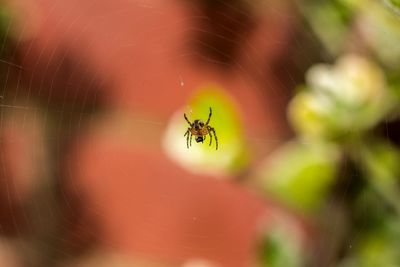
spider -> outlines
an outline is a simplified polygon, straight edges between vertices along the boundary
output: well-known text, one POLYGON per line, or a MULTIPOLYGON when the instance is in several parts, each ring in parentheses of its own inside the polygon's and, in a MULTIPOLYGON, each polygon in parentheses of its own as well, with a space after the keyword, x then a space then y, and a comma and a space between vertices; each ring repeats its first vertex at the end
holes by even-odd
POLYGON ((184 113, 184 117, 186 121, 187 121, 190 126, 187 130, 184 136, 187 136, 187 147, 188 149, 190 145, 191 147, 192 139, 193 134, 195 137, 196 142, 203 142, 208 134, 209 136, 210 134, 210 141, 209 146, 211 146, 213 137, 213 134, 216 142, 216 149, 218 149, 218 139, 214 128, 208 125, 210 121, 212 115, 212 111, 211 106, 209 110, 209 115, 207 120, 206 123, 198 119, 194 120, 192 124, 184 113))

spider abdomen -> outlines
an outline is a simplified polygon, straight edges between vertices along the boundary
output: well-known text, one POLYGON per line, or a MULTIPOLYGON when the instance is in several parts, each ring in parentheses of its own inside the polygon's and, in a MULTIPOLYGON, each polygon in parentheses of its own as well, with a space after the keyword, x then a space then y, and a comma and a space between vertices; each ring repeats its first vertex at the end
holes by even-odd
POLYGON ((202 136, 196 136, 196 139, 195 139, 197 143, 202 142, 204 141, 204 137, 202 136))

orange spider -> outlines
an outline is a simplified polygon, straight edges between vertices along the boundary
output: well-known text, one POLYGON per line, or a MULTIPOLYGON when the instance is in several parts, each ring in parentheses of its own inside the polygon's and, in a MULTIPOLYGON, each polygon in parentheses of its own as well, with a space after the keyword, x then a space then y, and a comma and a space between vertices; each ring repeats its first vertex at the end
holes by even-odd
POLYGON ((191 147, 192 139, 193 134, 195 137, 196 142, 203 142, 208 134, 209 136, 210 134, 210 141, 209 145, 211 146, 213 137, 213 134, 216 142, 216 149, 218 149, 218 141, 216 133, 214 128, 208 125, 210 121, 212 114, 212 110, 210 106, 210 110, 208 118, 206 123, 198 119, 194 120, 192 124, 184 113, 184 117, 186 121, 187 121, 190 126, 187 130, 184 136, 187 136, 187 147, 188 149, 190 145, 191 147))

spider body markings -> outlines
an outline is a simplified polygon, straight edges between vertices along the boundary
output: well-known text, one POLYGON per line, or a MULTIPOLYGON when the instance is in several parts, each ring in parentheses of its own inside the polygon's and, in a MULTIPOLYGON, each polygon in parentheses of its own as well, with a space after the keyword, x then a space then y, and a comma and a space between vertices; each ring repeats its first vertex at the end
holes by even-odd
POLYGON ((209 110, 209 115, 207 120, 205 124, 202 120, 197 119, 193 121, 193 123, 190 122, 185 113, 184 117, 187 122, 190 126, 187 130, 184 136, 186 136, 187 142, 187 148, 191 147, 192 141, 192 137, 195 136, 195 140, 197 143, 201 142, 203 143, 206 138, 207 135, 211 136, 210 137, 210 141, 209 146, 211 146, 213 137, 214 136, 216 143, 216 149, 218 149, 218 139, 214 128, 210 126, 209 125, 210 120, 212 115, 212 111, 211 106, 209 110))

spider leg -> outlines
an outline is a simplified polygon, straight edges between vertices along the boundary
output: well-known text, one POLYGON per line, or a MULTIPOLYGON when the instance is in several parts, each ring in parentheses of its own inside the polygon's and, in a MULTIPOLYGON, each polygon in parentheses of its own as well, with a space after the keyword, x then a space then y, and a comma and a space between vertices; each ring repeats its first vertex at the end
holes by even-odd
POLYGON ((216 151, 218 148, 218 140, 215 129, 212 127, 208 126, 209 133, 210 132, 212 132, 214 136, 216 143, 216 151))
POLYGON ((210 106, 209 111, 209 115, 207 121, 206 120, 206 125, 208 125, 210 121, 212 114, 212 110, 210 106))
POLYGON ((188 129, 184 136, 186 136, 187 146, 188 150, 189 148, 189 133, 190 133, 189 129, 188 129))
POLYGON ((213 137, 211 131, 208 132, 208 133, 210 136, 210 141, 209 145, 210 147, 212 143, 212 139, 213 137))
POLYGON ((184 112, 184 117, 186 121, 187 121, 190 126, 192 126, 192 125, 187 117, 185 113, 184 112))
POLYGON ((193 136, 190 132, 190 146, 192 146, 192 138, 193 136))

